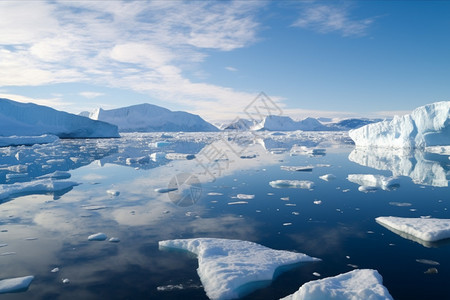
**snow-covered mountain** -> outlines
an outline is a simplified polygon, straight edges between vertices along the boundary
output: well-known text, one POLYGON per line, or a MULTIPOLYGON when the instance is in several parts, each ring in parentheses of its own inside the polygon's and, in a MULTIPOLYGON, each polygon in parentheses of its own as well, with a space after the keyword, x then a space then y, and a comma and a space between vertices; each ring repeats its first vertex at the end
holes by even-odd
POLYGON ((161 131, 170 132, 182 131, 189 132, 205 132, 218 131, 219 129, 201 118, 200 116, 180 111, 171 111, 165 108, 146 103, 110 110, 97 109, 88 116, 92 119, 107 122, 118 126, 120 132, 157 132, 161 131))
POLYGON ((257 123, 251 120, 243 119, 240 118, 230 123, 226 124, 219 129, 226 130, 236 130, 245 131, 250 130, 253 126, 257 125, 255 124, 257 123))
POLYGON ((112 125, 104 122, 92 120, 88 118, 56 110, 52 108, 31 103, 22 103, 13 101, 8 99, 0 98, 0 136, 36 136, 46 134, 52 134, 62 138, 94 138, 119 137, 117 126, 112 125))
POLYGON ((396 116, 390 121, 385 121, 367 125, 357 129, 349 131, 349 135, 354 141, 357 146, 366 146, 396 148, 420 148, 428 146, 445 145, 450 145, 450 101, 443 101, 430 104, 417 108, 410 114, 402 116, 396 116))
POLYGON ((277 116, 271 115, 265 117, 263 121, 251 127, 251 130, 257 130, 280 131, 293 131, 297 130, 310 131, 327 131, 331 129, 325 126, 315 118, 307 118, 303 120, 299 121, 295 121, 291 118, 287 116, 277 116))
POLYGON ((329 124, 329 126, 335 130, 347 130, 356 129, 366 125, 382 121, 382 119, 376 119, 356 118, 351 118, 349 119, 344 119, 338 122, 329 124))

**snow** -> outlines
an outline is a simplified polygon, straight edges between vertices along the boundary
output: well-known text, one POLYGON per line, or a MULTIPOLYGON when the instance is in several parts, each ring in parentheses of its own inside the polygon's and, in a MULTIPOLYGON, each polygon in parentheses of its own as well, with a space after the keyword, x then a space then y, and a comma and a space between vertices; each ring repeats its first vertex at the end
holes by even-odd
POLYGON ((248 241, 208 238, 199 238, 195 239, 184 239, 160 241, 159 244, 160 249, 165 248, 170 248, 186 250, 197 255, 198 259, 198 267, 197 272, 204 287, 207 296, 211 299, 233 299, 241 297, 260 287, 265 283, 269 283, 277 274, 280 270, 280 267, 306 262, 318 261, 321 259, 313 258, 301 253, 297 253, 281 250, 274 250, 258 244, 248 241))
MULTIPOLYGON (((23 145, 44 144, 51 143, 58 141, 59 139, 58 137, 54 135, 44 134, 45 135, 35 136, 12 136, 6 137, 0 136, 0 147, 12 146, 23 145)), ((21 159, 19 158, 15 157, 19 160, 21 159)), ((1 135, 1 131, 0 129, 0 133, 1 135)))
POLYGON ((295 188, 306 189, 310 189, 314 187, 314 182, 306 180, 275 180, 268 183, 273 187, 276 188, 295 188))
POLYGON ((118 130, 116 126, 103 122, 92 120, 88 118, 56 110, 49 107, 28 103, 21 103, 6 99, 0 98, 0 136, 38 136, 48 134, 54 135, 65 138, 100 138, 119 137, 118 130))
POLYGON ((40 179, 28 182, 9 184, 4 184, 0 185, 0 200, 19 194, 34 194, 59 191, 70 188, 74 186, 78 185, 78 183, 70 181, 61 180, 45 179, 40 179))
POLYGON ((0 294, 7 293, 12 293, 16 292, 25 291, 29 286, 34 278, 34 276, 26 276, 22 277, 12 278, 0 280, 0 294))
POLYGON ((326 300, 330 299, 337 300, 382 300, 393 299, 388 290, 382 284, 382 277, 376 270, 366 269, 359 269, 335 276, 308 282, 301 286, 297 292, 282 299, 283 300, 326 300))
POLYGON ((396 116, 390 121, 384 121, 367 125, 360 128, 349 131, 349 135, 353 140, 357 146, 370 147, 407 148, 423 148, 427 146, 450 145, 450 101, 443 101, 430 104, 417 108, 410 114, 402 116, 396 116))
POLYGON ((389 191, 399 186, 398 179, 395 177, 386 177, 381 175, 367 174, 349 174, 347 178, 349 181, 360 185, 360 191, 367 191, 374 190, 379 188, 384 190, 389 191))
POLYGON ((423 241, 430 242, 435 242, 444 239, 450 238, 450 219, 424 218, 407 218, 388 216, 390 217, 377 217, 376 221, 389 229, 393 229, 398 231, 415 237, 423 241))
POLYGON ((89 115, 90 119, 104 121, 118 126, 120 132, 176 132, 180 131, 191 132, 205 132, 218 131, 219 129, 202 119, 200 116, 180 111, 173 112, 165 108, 150 104, 145 103, 137 105, 108 110, 104 110, 99 108, 89 115))
POLYGON ((100 232, 100 233, 93 234, 89 236, 88 235, 88 240, 91 241, 103 241, 107 239, 107 235, 105 234, 100 232))

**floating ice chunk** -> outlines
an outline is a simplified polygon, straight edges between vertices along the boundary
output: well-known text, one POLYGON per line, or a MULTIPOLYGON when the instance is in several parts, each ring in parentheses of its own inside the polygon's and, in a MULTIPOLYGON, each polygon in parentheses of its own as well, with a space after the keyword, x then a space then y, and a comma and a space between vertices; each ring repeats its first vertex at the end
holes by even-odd
POLYGON ((409 218, 395 217, 389 216, 391 217, 377 217, 376 221, 380 224, 391 230, 393 229, 397 231, 402 232, 415 237, 421 240, 428 242, 433 242, 444 239, 450 238, 450 219, 425 218, 409 218))
POLYGON ((320 200, 316 200, 312 202, 317 205, 323 204, 322 203, 322 201, 320 200))
POLYGON ((154 189, 155 192, 162 193, 166 193, 178 190, 178 188, 174 187, 172 188, 158 188, 154 189))
POLYGON ((195 158, 195 155, 193 154, 174 153, 173 153, 167 153, 165 156, 166 159, 173 160, 191 160, 195 158))
POLYGON ((71 175, 69 172, 63 171, 55 171, 55 172, 48 174, 37 177, 39 179, 47 179, 45 178, 54 179, 67 179, 71 177, 71 175))
POLYGON ((349 300, 364 299, 364 300, 393 299, 386 288, 382 284, 382 277, 376 270, 366 269, 359 270, 355 270, 342 274, 336 276, 308 282, 301 286, 297 292, 282 299, 283 300, 301 300, 320 299, 349 300))
POLYGON ((67 278, 63 278, 65 279, 62 279, 62 283, 65 284, 69 284, 70 282, 71 281, 67 278))
POLYGON ((279 167, 283 170, 290 171, 311 171, 313 170, 313 166, 281 166, 279 167))
POLYGON ((305 180, 274 180, 276 181, 272 181, 269 183, 272 187, 277 188, 295 188, 306 189, 310 189, 314 187, 314 182, 305 180))
POLYGON ((440 263, 432 260, 424 259, 416 259, 416 262, 424 264, 433 265, 440 265, 440 263))
POLYGON ((377 188, 379 187, 373 186, 365 186, 363 185, 358 187, 358 191, 367 193, 368 192, 373 192, 379 189, 377 188))
POLYGON ((133 158, 128 158, 126 159, 126 163, 127 165, 138 164, 144 164, 149 163, 150 159, 150 156, 146 155, 146 156, 137 157, 133 158))
POLYGON ((437 274, 438 272, 437 268, 430 268, 428 269, 423 273, 428 274, 437 274))
POLYGON ((119 196, 120 192, 117 190, 111 189, 106 191, 107 193, 108 194, 115 197, 118 196, 119 196))
POLYGON ((103 241, 107 239, 107 238, 106 234, 100 232, 100 233, 93 234, 88 237, 88 240, 91 241, 103 241))
MULTIPOLYGON (((57 141, 59 140, 58 136, 45 134, 46 135, 36 136, 11 136, 7 137, 3 136, 0 137, 0 147, 23 145, 43 144, 52 143, 57 141)), ((19 158, 15 157, 19 160, 20 156, 19 158)))
POLYGON ((373 188, 380 188, 389 191, 399 186, 398 179, 395 177, 386 177, 381 175, 365 174, 349 174, 347 178, 349 181, 360 185, 365 187, 359 191, 369 191, 373 188))
POLYGON ((228 205, 235 205, 244 204, 248 204, 248 202, 246 201, 237 201, 233 202, 229 202, 228 205))
POLYGON ((233 299, 241 297, 264 285, 269 283, 277 275, 277 271, 282 271, 280 267, 293 265, 299 263, 316 261, 321 260, 304 254, 280 250, 274 250, 252 242, 236 240, 205 238, 192 239, 168 240, 159 242, 160 249, 166 248, 183 249, 198 255, 198 262, 199 266, 197 271, 206 293, 210 299, 233 299))
POLYGON ((336 179, 336 176, 332 174, 326 174, 318 177, 323 180, 328 181, 336 179))
POLYGON ((254 199, 255 195, 245 194, 238 194, 237 197, 239 199, 247 200, 250 199, 254 199))
POLYGON ((389 202, 389 205, 401 207, 405 207, 412 206, 412 204, 407 202, 389 202))
POLYGON ((149 146, 152 147, 159 148, 169 146, 171 143, 167 141, 156 141, 158 142, 150 143, 149 146))
POLYGON ((0 280, 0 294, 7 293, 19 292, 27 290, 29 286, 34 278, 34 276, 29 276, 13 278, 12 278, 0 280))
POLYGON ((206 195, 213 196, 219 196, 224 195, 222 193, 214 192, 210 192, 206 195))
POLYGON ((120 239, 117 237, 111 237, 109 240, 109 242, 116 243, 120 242, 120 239))
POLYGON ((157 152, 150 154, 150 158, 151 160, 156 162, 157 161, 164 160, 166 157, 166 153, 162 152, 157 152))
POLYGON ((50 179, 40 179, 35 181, 27 182, 10 184, 6 184, 0 185, 0 200, 4 199, 17 194, 33 194, 58 191, 68 189, 74 186, 78 185, 78 183, 70 181, 62 181, 50 179))
POLYGON ((422 148, 427 146, 450 145, 450 101, 443 101, 430 104, 417 108, 410 114, 401 117, 396 116, 390 121, 385 121, 369 124, 360 128, 349 131, 349 135, 353 140, 357 146, 370 147, 407 148, 422 148))
POLYGON ((50 272, 55 273, 59 272, 60 269, 57 267, 53 268, 50 272))

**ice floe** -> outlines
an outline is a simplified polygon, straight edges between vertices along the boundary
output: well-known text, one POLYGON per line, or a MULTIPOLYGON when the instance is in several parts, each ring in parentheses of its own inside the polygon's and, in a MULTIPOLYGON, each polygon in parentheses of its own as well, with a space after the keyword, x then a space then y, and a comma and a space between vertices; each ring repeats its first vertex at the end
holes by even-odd
MULTIPOLYGON (((396 233, 400 232, 427 242, 435 242, 444 239, 450 238, 450 219, 424 218, 410 218, 396 217, 391 216, 387 217, 377 217, 376 221, 380 224, 391 230, 394 229, 396 233)), ((408 236, 402 236, 408 238, 408 236)))
POLYGON ((388 290, 382 284, 382 277, 376 270, 366 269, 362 269, 358 270, 355 270, 332 277, 311 281, 303 284, 297 292, 281 299, 282 300, 320 300, 324 299, 345 300, 384 300, 393 299, 388 290))
POLYGON ((25 291, 29 286, 34 278, 35 277, 30 275, 30 276, 19 277, 0 280, 0 294, 7 293, 11 293, 25 291))
POLYGON ((280 272, 282 267, 296 264, 306 262, 318 261, 319 259, 308 256, 305 254, 292 252, 281 250, 274 250, 252 242, 237 240, 220 239, 210 238, 199 238, 195 239, 168 240, 159 242, 160 249, 169 248, 186 250, 197 255, 199 268, 198 266, 197 272, 204 287, 207 296, 211 299, 233 299, 241 297, 264 285, 269 283, 280 272))
POLYGON ((275 180, 268 183, 273 187, 276 188, 293 188, 308 189, 312 189, 314 186, 314 182, 306 180, 275 180))
POLYGON ((22 194, 34 194, 50 192, 54 192, 71 188, 74 186, 78 185, 78 183, 70 181, 61 180, 45 179, 40 179, 34 181, 28 182, 9 184, 4 184, 0 185, 0 200, 5 199, 11 196, 22 194))
POLYGON ((427 146, 450 145, 450 101, 443 101, 430 104, 417 108, 410 114, 402 116, 396 116, 390 121, 384 121, 367 125, 360 128, 349 131, 349 135, 354 141, 356 146, 371 147, 406 148, 423 148, 427 146))

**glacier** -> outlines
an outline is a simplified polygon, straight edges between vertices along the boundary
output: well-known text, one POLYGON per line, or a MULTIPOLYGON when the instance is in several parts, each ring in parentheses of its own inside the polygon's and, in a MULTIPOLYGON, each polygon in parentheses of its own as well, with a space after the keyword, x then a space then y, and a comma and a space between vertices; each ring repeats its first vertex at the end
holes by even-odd
POLYGON ((412 113, 402 116, 396 116, 390 121, 384 121, 371 124, 349 131, 349 135, 358 147, 376 147, 399 148, 423 148, 429 146, 450 145, 450 101, 443 101, 430 104, 416 108, 412 113))
POLYGON ((120 132, 176 132, 180 131, 189 132, 210 132, 219 131, 218 128, 202 119, 200 116, 181 111, 174 111, 155 105, 145 103, 136 105, 109 110, 105 110, 101 108, 97 109, 88 116, 92 119, 102 121, 117 125, 120 132))
POLYGON ((359 269, 335 276, 308 282, 301 286, 297 292, 281 299, 282 300, 320 300, 324 299, 347 300, 363 299, 366 300, 384 300, 393 299, 388 290, 382 284, 382 277, 376 270, 368 269, 359 269))
POLYGON ((47 134, 55 135, 61 138, 111 138, 120 137, 117 126, 104 122, 92 120, 88 118, 61 111, 48 107, 31 103, 22 103, 3 98, 0 98, 0 136, 39 136, 47 134))
POLYGON ((179 249, 188 251, 197 255, 199 268, 198 266, 197 272, 204 287, 206 294, 210 299, 217 300, 232 299, 239 298, 268 283, 280 272, 280 267, 292 265, 307 262, 320 261, 320 259, 312 257, 302 253, 298 253, 281 250, 276 250, 248 241, 211 238, 197 238, 195 239, 184 239, 160 241, 159 244, 160 249, 179 249))

